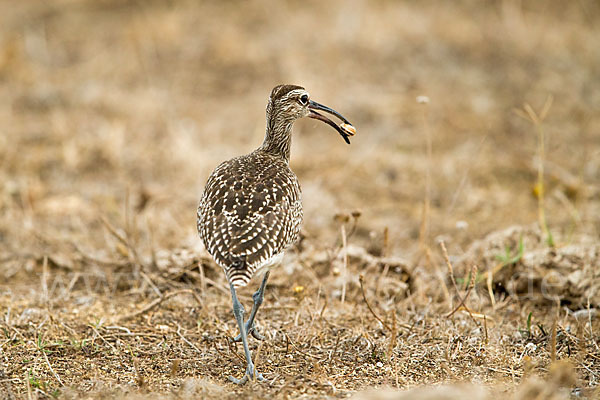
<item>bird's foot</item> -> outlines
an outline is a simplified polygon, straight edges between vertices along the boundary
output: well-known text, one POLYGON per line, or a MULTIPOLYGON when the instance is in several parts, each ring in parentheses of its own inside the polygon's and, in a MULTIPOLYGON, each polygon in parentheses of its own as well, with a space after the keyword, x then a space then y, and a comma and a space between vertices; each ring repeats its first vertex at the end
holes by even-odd
POLYGON ((234 383, 239 385, 243 385, 244 384, 250 380, 252 381, 255 380, 261 382, 265 380, 265 379, 262 374, 257 371, 254 367, 254 365, 248 365, 247 369, 244 376, 240 379, 237 379, 232 376, 229 377, 229 380, 234 383))
MULTIPOLYGON (((248 334, 252 335, 257 340, 261 341, 265 339, 265 337, 258 332, 255 326, 248 327, 246 324, 246 329, 248 334)), ((239 335, 234 338, 233 337, 233 342, 238 342, 242 341, 242 338, 240 333, 239 335)))

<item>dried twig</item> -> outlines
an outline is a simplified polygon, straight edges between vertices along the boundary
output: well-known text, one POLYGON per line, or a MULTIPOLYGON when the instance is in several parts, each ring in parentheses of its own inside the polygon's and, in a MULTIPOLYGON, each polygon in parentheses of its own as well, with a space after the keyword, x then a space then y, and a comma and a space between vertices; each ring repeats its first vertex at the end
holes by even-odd
POLYGON ((487 319, 487 318, 486 314, 485 316, 484 314, 484 324, 485 340, 485 344, 487 345, 489 340, 488 339, 487 319))
POLYGON ((343 304, 345 301, 347 281, 348 258, 347 245, 347 238, 346 233, 345 224, 341 224, 341 230, 343 250, 344 254, 343 255, 343 266, 342 279, 343 283, 342 284, 341 303, 343 304))
POLYGON ((496 305, 494 293, 492 288, 493 278, 493 274, 489 273, 486 278, 486 282, 488 293, 492 307, 494 310, 496 305))
POLYGON ((103 216, 101 216, 101 221, 110 233, 123 245, 130 251, 132 256, 135 263, 141 266, 142 265, 138 254, 135 248, 130 242, 128 238, 121 235, 115 227, 103 216))
MULTIPOLYGON (((419 247, 421 251, 426 251, 428 248, 428 237, 429 219, 431 200, 432 174, 431 172, 433 163, 432 158, 432 138, 428 118, 428 106, 423 108, 422 120, 423 118, 423 129, 425 132, 427 159, 427 163, 425 181, 425 189, 419 234, 419 247)), ((427 105, 427 101, 421 104, 427 105)))
MULTIPOLYGON (((234 342, 231 337, 229 338, 225 338, 224 340, 228 347, 231 353, 232 353, 240 360, 245 361, 245 357, 238 354, 235 348, 235 342, 234 342)), ((221 351, 219 350, 218 350, 219 352, 221 351)))
POLYGON ((391 359, 392 353, 396 343, 397 331, 396 315, 396 311, 394 308, 391 313, 392 315, 392 326, 391 335, 388 347, 388 355, 387 353, 388 363, 392 360, 391 359))
POLYGON ((32 400, 33 399, 31 386, 30 379, 30 375, 29 377, 27 371, 25 374, 25 381, 27 385, 27 396, 28 400, 32 400))
POLYGON ((450 317, 460 309, 463 308, 467 311, 475 323, 477 323, 470 310, 466 305, 465 302, 468 298, 472 290, 475 285, 475 278, 477 271, 477 267, 473 265, 471 269, 471 278, 469 282, 466 294, 462 299, 460 296, 460 294, 458 294, 460 301, 457 307, 446 316, 448 318, 450 317))
POLYGON ((105 259, 100 258, 94 255, 90 255, 87 251, 85 251, 79 247, 77 243, 72 241, 68 243, 82 258, 92 263, 112 267, 112 268, 125 266, 129 263, 127 262, 117 260, 105 259))
POLYGON ((261 352, 264 342, 265 341, 260 341, 257 349, 254 356, 254 379, 255 381, 258 375, 258 368, 260 357, 261 352))
POLYGON ((291 346, 298 353, 311 358, 319 360, 322 359, 319 357, 305 352, 299 349, 291 339, 288 334, 284 332, 284 334, 286 338, 286 353, 287 353, 289 349, 287 347, 291 346))
POLYGON ((554 319, 553 323, 552 328, 550 345, 551 361, 554 362, 556 361, 556 348, 557 340, 556 342, 557 334, 557 324, 558 314, 554 319))
POLYGON ((389 331, 391 331, 390 327, 376 314, 372 308, 367 300, 364 289, 363 280, 364 282, 364 276, 360 273, 359 279, 361 290, 362 295, 365 302, 369 310, 374 317, 389 331))
POLYGON ((29 342, 34 345, 37 349, 43 356, 47 366, 52 374, 61 386, 64 386, 64 384, 57 373, 54 370, 51 365, 44 349, 39 346, 31 341, 29 342))
POLYGON ((188 340, 181 332, 181 327, 178 323, 177 326, 178 328, 176 332, 179 337, 186 343, 195 350, 199 353, 202 354, 202 351, 195 345, 188 340))
POLYGON ((75 272, 72 278, 69 283, 65 292, 65 298, 69 298, 70 294, 72 291, 75 285, 81 276, 81 273, 79 272, 75 272))
POLYGON ((128 346, 134 368, 136 375, 136 384, 137 382, 139 388, 143 389, 145 385, 145 382, 142 375, 141 375, 137 359, 134 354, 132 348, 128 346))
POLYGON ((319 318, 324 319, 324 313, 328 305, 328 298, 326 297, 324 297, 324 303, 319 314, 319 318))
POLYGON ((206 291, 206 279, 205 275, 204 266, 202 262, 200 261, 197 262, 200 278, 200 286, 201 292, 203 295, 206 291))
POLYGON ((163 296, 156 299, 141 309, 132 313, 123 316, 117 319, 119 321, 123 321, 127 320, 132 319, 145 313, 156 307, 163 302, 168 299, 175 296, 182 294, 194 294, 192 289, 183 289, 168 293, 163 296))
POLYGON ((48 277, 49 273, 48 268, 48 256, 45 255, 43 258, 42 273, 42 302, 44 303, 48 303, 49 299, 48 284, 48 277))
POLYGON ((590 299, 588 296, 587 301, 588 320, 589 324, 590 338, 592 341, 597 350, 600 351, 600 348, 597 342, 594 338, 594 335, 592 321, 592 314, 590 304, 590 299))
POLYGON ((459 290, 454 277, 453 268, 453 267, 449 259, 448 253, 445 245, 444 241, 441 241, 440 244, 441 247, 443 252, 443 256, 446 263, 448 269, 448 273, 455 290, 456 290, 458 294, 459 290))
POLYGON ((117 354, 118 352, 116 348, 102 336, 96 328, 95 326, 90 324, 91 325, 88 325, 101 340, 107 345, 113 349, 114 354, 117 354))
POLYGON ((477 273, 477 268, 474 264, 471 269, 471 278, 468 285, 467 292, 463 298, 461 298, 459 289, 454 278, 453 269, 452 265, 449 258, 445 245, 441 240, 440 245, 442 249, 444 258, 447 265, 449 274, 454 287, 460 300, 458 305, 445 317, 449 318, 457 311, 463 307, 468 313, 473 321, 478 325, 478 323, 468 307, 466 306, 465 302, 469 296, 475 284, 476 277, 477 273))
POLYGON ((141 271, 140 274, 142 277, 148 284, 158 296, 162 296, 162 294, 160 290, 152 280, 145 272, 141 271))
MULTIPOLYGON (((117 326, 106 326, 105 329, 110 330, 120 330, 126 332, 127 336, 134 336, 134 334, 131 331, 131 330, 125 327, 117 326)), ((137 335, 135 335, 135 336, 139 336, 137 335)))
POLYGON ((328 363, 328 367, 330 367, 338 348, 338 346, 340 339, 340 335, 338 331, 336 334, 336 339, 333 350, 331 352, 329 356, 328 363))
POLYGON ((57 373, 56 373, 52 367, 46 354, 42 349, 41 351, 44 357, 46 363, 48 367, 54 376, 61 386, 64 386, 64 384, 57 373))
POLYGON ((388 226, 385 226, 383 232, 383 241, 382 252, 381 257, 387 257, 389 252, 389 230, 388 226))
POLYGON ((532 106, 527 103, 524 104, 522 109, 515 110, 519 116, 531 122, 535 127, 538 139, 538 156, 539 158, 537 172, 537 179, 535 187, 535 193, 538 200, 538 216, 540 227, 544 235, 547 242, 551 247, 555 246, 554 240, 548 228, 546 219, 544 198, 545 194, 544 177, 545 151, 545 133, 543 123, 553 102, 553 96, 549 95, 540 112, 536 113, 532 106))

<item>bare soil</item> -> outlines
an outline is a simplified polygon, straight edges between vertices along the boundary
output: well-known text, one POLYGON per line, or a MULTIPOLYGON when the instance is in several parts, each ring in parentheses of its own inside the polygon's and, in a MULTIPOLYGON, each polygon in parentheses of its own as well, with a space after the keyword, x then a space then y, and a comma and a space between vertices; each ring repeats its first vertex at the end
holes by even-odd
MULTIPOLYGON (((396 399, 597 398, 600 372, 600 5, 595 1, 402 2, 388 1, 269 2, 193 1, 33 0, 0 3, 0 354, 0 398, 315 398, 396 399), (295 123, 291 165, 302 183, 305 220, 302 240, 288 252, 282 266, 273 271, 257 321, 265 341, 250 340, 255 362, 267 381, 238 387, 227 380, 244 374, 245 363, 241 345, 229 342, 237 333, 225 276, 207 254, 195 232, 195 208, 209 173, 221 161, 256 148, 264 136, 264 109, 270 88, 282 82, 304 85, 312 98, 341 112, 358 128, 350 147, 328 126, 309 119, 295 123)), ((240 292, 248 310, 258 280, 240 292)))

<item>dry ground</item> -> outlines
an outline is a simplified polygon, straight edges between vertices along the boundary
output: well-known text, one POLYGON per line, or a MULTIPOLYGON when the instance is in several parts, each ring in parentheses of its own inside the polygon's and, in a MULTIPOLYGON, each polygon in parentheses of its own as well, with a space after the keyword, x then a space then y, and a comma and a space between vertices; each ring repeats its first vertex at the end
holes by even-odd
MULTIPOLYGON (((330 1, 326 2, 57 0, 0 3, 0 387, 0 398, 119 398, 123 397, 286 398, 465 398, 545 398, 592 397, 600 379, 600 28, 600 7, 596 1, 330 1), (228 342, 237 333, 224 276, 207 255, 195 233, 195 208, 208 174, 219 161, 251 150, 263 140, 265 96, 280 82, 303 84, 317 100, 338 110, 357 126, 358 134, 349 147, 328 127, 311 120, 296 123, 291 165, 302 182, 306 220, 303 238, 272 275, 258 320, 267 340, 250 344, 267 382, 235 387, 226 377, 242 375, 244 367, 242 347, 228 342), (553 246, 539 222, 540 193, 553 246), (441 384, 449 385, 401 395, 394 391, 441 384), (445 242, 453 269, 445 260, 439 243, 445 242), (354 393, 384 386, 388 391, 354 393), (541 165, 545 184, 536 183, 541 165)), ((248 306, 253 287, 241 296, 248 306)))

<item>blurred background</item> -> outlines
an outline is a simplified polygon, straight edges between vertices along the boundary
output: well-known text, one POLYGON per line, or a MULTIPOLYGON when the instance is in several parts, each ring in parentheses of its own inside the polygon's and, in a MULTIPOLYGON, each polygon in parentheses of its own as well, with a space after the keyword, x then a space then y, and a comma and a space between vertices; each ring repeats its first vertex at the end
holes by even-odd
POLYGON ((51 242, 63 236, 101 247, 99 216, 116 220, 124 214, 126 196, 134 212, 143 216, 161 246, 170 247, 195 234, 195 208, 208 175, 221 160, 249 152, 263 142, 266 98, 275 84, 292 83, 306 86, 314 99, 341 112, 357 127, 358 135, 348 147, 330 127, 313 120, 296 122, 291 164, 303 186, 307 235, 320 236, 338 228, 331 218, 336 212, 363 211, 356 240, 367 242, 388 226, 391 252, 411 255, 419 234, 428 170, 432 181, 428 238, 443 236, 452 245, 463 246, 478 236, 512 224, 528 224, 538 221, 535 191, 538 139, 535 126, 515 112, 528 102, 538 114, 550 96, 554 99, 542 124, 545 133, 548 225, 559 232, 580 228, 597 236, 600 228, 598 183, 600 172, 600 5, 594 1, 403 2, 391 1, 98 1, 64 0, 5 2, 1 8, 0 55, 0 217, 2 246, 14 252, 35 245, 30 233, 42 234, 51 242), (416 96, 428 96, 428 104, 417 104, 416 96), (432 145, 432 158, 427 156, 428 136, 432 145))

